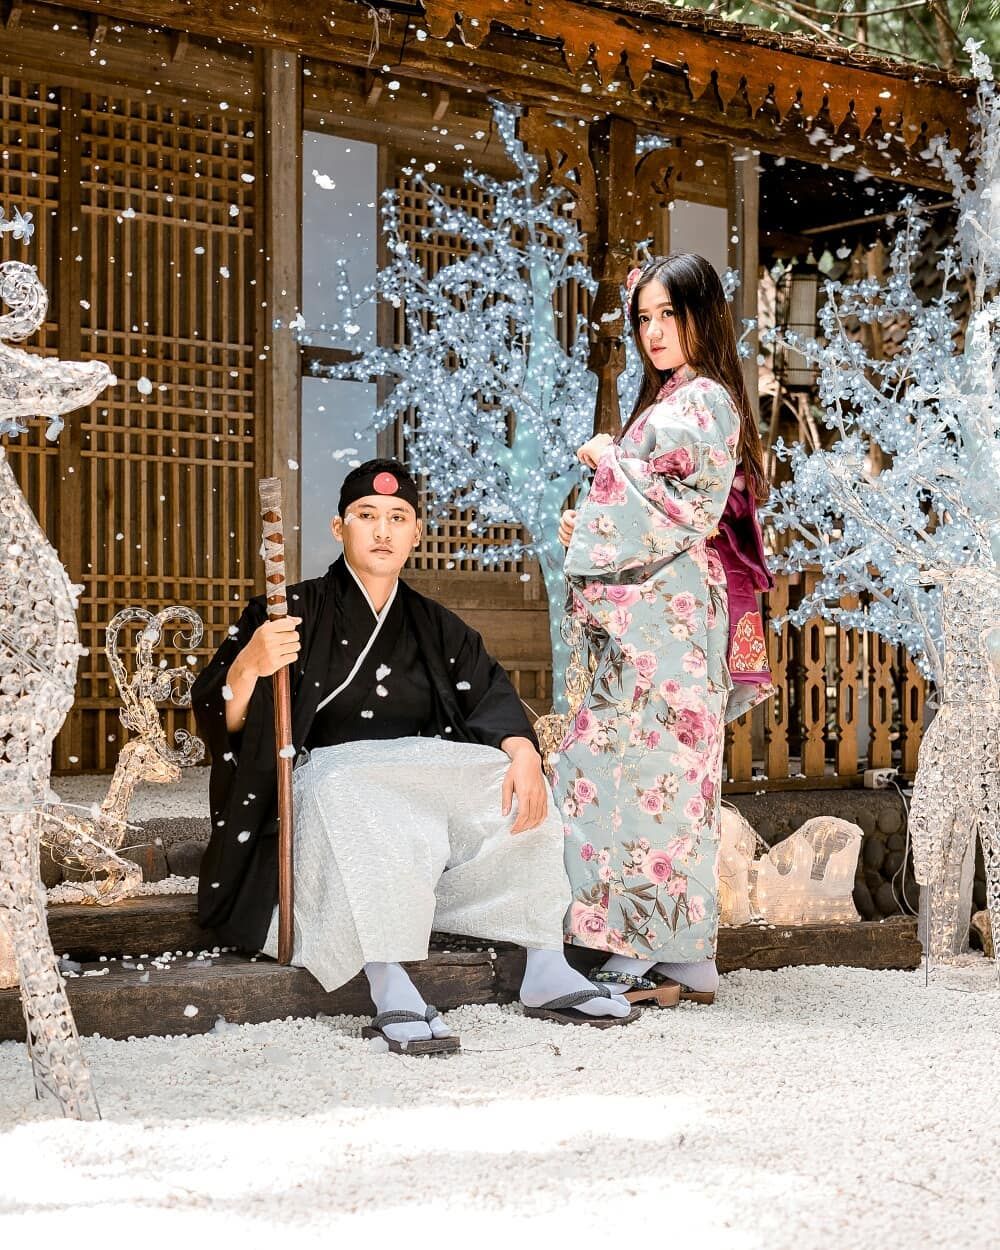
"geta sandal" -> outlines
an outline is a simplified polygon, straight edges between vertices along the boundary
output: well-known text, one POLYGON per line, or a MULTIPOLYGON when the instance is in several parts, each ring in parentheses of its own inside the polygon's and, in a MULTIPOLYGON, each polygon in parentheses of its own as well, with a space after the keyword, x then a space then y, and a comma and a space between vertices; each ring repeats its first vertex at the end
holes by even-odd
POLYGON ((626 988, 616 991, 630 1003, 634 1004, 645 1003, 663 1008, 676 1006, 682 997, 681 987, 675 982, 670 982, 665 979, 657 980, 628 973, 602 970, 592 975, 590 980, 603 986, 615 984, 626 988))
POLYGON ((611 998, 612 994, 604 986, 596 986, 595 991, 583 990, 553 999, 539 1007, 530 1007, 522 1005, 523 1014, 527 1017, 548 1020, 555 1023, 566 1025, 587 1025, 598 1028, 608 1028, 630 1024, 641 1015, 641 1011, 634 1007, 626 1017, 600 1016, 592 1016, 575 1009, 578 1004, 599 997, 611 998))
POLYGON ((375 1016, 370 1026, 364 1026, 361 1031, 362 1039, 383 1039, 391 1053, 420 1056, 427 1055, 445 1055, 458 1053, 461 1049, 460 1038, 456 1035, 418 1039, 407 1041, 398 1041, 386 1035, 384 1031, 385 1027, 393 1024, 430 1022, 441 1015, 435 1007, 428 1006, 424 1014, 404 1010, 386 1011, 375 1016))

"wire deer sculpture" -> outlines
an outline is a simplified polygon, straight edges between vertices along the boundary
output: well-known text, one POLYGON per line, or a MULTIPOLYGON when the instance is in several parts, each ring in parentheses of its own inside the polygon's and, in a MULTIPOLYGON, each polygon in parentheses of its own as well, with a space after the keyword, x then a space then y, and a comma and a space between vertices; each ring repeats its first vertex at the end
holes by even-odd
MULTIPOLYGON (((22 494, 5 455, 0 448, 0 926, 6 929, 17 967, 36 1091, 53 1093, 67 1116, 83 1119, 99 1118, 98 1104, 47 929, 44 890, 39 873, 39 842, 45 805, 51 802, 49 783, 52 744, 72 704, 80 647, 75 614, 78 593, 22 494)), ((65 362, 31 355, 6 344, 25 340, 44 323, 48 296, 33 267, 10 260, 0 265, 0 300, 13 311, 0 317, 0 433, 22 433, 27 419, 44 414, 52 420, 48 436, 56 437, 63 414, 87 405, 117 379, 103 362, 65 362)), ((30 236, 30 219, 18 217, 0 225, 22 238, 30 236)))
POLYGON ((203 638, 203 624, 193 609, 172 605, 156 613, 135 606, 119 611, 107 626, 105 651, 122 704, 119 718, 132 735, 122 747, 105 797, 89 819, 61 803, 48 804, 43 810, 42 844, 49 848, 55 861, 87 873, 90 880, 74 882, 80 893, 79 901, 108 904, 133 894, 142 877, 138 865, 116 853, 123 846, 129 828, 128 813, 134 792, 140 782, 166 784, 179 780, 182 768, 202 762, 205 744, 184 730, 175 731, 175 749, 168 745, 157 704, 167 701, 178 707, 189 707, 194 674, 193 669, 158 667, 153 657, 168 625, 174 623, 173 647, 188 650, 197 647, 203 638), (136 665, 131 675, 120 655, 119 641, 123 628, 141 625, 136 644, 136 665))

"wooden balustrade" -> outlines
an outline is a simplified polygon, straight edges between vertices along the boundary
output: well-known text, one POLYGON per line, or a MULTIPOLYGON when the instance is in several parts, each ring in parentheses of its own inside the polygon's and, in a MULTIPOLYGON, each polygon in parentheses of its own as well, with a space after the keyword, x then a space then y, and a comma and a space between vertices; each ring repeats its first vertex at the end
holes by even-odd
MULTIPOLYGON (((895 766, 905 775, 915 772, 925 713, 925 683, 912 657, 873 634, 839 626, 816 616, 799 629, 785 625, 777 635, 768 624, 795 605, 814 585, 818 574, 811 571, 795 578, 780 578, 765 604, 768 650, 778 695, 730 726, 727 735, 726 762, 727 790, 734 792, 768 789, 857 785, 865 767, 895 766)), ((857 598, 847 597, 841 602, 845 608, 857 608, 857 598)))

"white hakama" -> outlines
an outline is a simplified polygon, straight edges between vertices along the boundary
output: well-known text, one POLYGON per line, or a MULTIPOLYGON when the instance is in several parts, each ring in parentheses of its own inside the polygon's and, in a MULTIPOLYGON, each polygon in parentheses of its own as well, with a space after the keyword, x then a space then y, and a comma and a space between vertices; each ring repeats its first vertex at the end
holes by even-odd
MULTIPOLYGON (((563 829, 550 793, 547 818, 535 829, 516 835, 509 833, 517 812, 501 816, 501 787, 510 762, 504 752, 489 746, 410 736, 378 741, 360 741, 316 749, 294 773, 295 865, 293 965, 307 968, 328 992, 349 981, 366 963, 417 961, 426 958, 431 930, 561 951, 564 918, 571 894, 564 866, 563 829)), ((277 953, 277 908, 263 950, 274 958, 277 953)))

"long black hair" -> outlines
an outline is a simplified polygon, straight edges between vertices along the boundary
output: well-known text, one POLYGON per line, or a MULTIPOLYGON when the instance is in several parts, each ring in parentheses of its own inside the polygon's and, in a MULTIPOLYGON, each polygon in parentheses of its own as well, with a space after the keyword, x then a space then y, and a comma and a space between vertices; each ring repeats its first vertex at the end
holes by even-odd
POLYGON ((632 331, 643 367, 643 378, 639 393, 625 430, 654 402, 667 374, 657 369, 646 352, 640 335, 638 305, 641 291, 652 282, 661 283, 670 298, 677 324, 679 343, 687 363, 700 375, 716 381, 727 390, 740 416, 740 430, 737 451, 749 489, 758 503, 767 498, 769 490, 757 420, 746 387, 738 351, 734 319, 717 272, 704 257, 692 253, 672 253, 652 260, 644 267, 632 290, 629 302, 629 315, 632 331))

